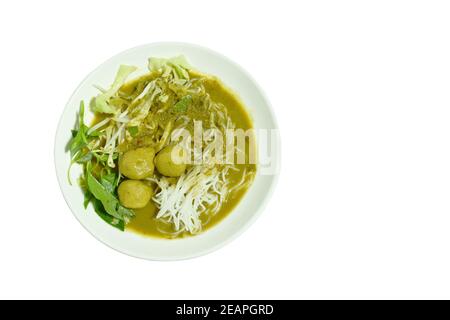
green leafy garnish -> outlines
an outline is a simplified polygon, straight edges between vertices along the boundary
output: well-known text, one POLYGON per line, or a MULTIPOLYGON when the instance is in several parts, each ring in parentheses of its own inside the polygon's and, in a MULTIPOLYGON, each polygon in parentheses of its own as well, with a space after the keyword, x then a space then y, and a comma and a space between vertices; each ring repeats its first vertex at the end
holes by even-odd
POLYGON ((186 112, 188 107, 192 104, 192 97, 189 95, 187 95, 182 98, 175 104, 173 108, 175 112, 186 112))
POLYGON ((68 147, 72 157, 74 157, 78 151, 82 148, 88 143, 87 134, 88 127, 84 124, 84 109, 85 111, 84 101, 80 101, 80 107, 78 115, 78 127, 76 130, 72 130, 72 138, 69 143, 68 147))
POLYGON ((95 130, 91 132, 90 132, 89 136, 92 137, 99 137, 104 133, 95 130))
POLYGON ((78 116, 77 123, 78 121, 76 130, 72 130, 72 138, 67 145, 71 155, 71 163, 69 167, 67 172, 69 184, 71 184, 70 173, 71 168, 74 163, 84 163, 92 159, 92 155, 86 147, 88 143, 92 137, 88 133, 88 127, 84 123, 84 114, 85 110, 84 101, 81 101, 78 116))
MULTIPOLYGON (((88 207, 89 203, 92 203, 94 210, 100 218, 112 226, 122 231, 125 229, 125 221, 130 215, 135 214, 132 211, 117 204, 117 215, 125 217, 122 219, 118 218, 107 212, 101 199, 97 199, 93 192, 91 190, 93 183, 89 184, 87 180, 93 178, 91 171, 91 163, 86 168, 85 176, 87 177, 86 181, 82 180, 86 185, 83 187, 84 191, 84 200, 83 204, 85 209, 88 207), (88 178, 90 174, 91 178, 88 178)), ((112 202, 119 201, 111 198, 115 198, 114 194, 118 183, 119 176, 112 172, 101 176, 100 180, 101 186, 105 189, 106 193, 100 192, 103 198, 108 198, 107 201, 112 202), (105 194, 109 192, 109 196, 105 194)), ((94 178, 97 183, 94 182, 96 192, 99 196, 98 185, 98 181, 94 178)))
POLYGON ((94 155, 90 152, 89 151, 85 152, 79 152, 73 159, 73 161, 80 164, 88 162, 92 160, 93 156, 94 155))
POLYGON ((116 174, 114 173, 109 173, 109 174, 101 176, 100 182, 106 190, 110 193, 114 193, 115 189, 117 186, 118 182, 118 178, 116 174))
POLYGON ((106 212, 100 200, 94 198, 92 201, 93 206, 95 211, 100 218, 112 226, 122 231, 124 231, 125 227, 125 222, 116 218, 113 217, 106 212))
POLYGON ((85 209, 86 209, 93 198, 93 196, 91 192, 87 189, 85 189, 84 192, 84 200, 83 205, 85 209))
POLYGON ((112 192, 112 190, 108 187, 111 182, 106 179, 102 181, 104 181, 106 187, 96 179, 93 175, 91 171, 90 165, 87 166, 86 175, 87 185, 89 190, 93 195, 97 199, 101 202, 106 212, 110 215, 120 220, 126 220, 126 219, 134 216, 133 211, 123 207, 115 196, 112 192))

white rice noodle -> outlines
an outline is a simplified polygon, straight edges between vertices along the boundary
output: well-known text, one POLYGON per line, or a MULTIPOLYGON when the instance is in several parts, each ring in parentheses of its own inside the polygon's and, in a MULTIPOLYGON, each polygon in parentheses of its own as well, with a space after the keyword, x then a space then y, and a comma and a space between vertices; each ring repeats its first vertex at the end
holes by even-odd
POLYGON ((214 215, 221 207, 228 193, 226 174, 214 167, 198 166, 193 166, 188 172, 179 178, 176 184, 172 184, 164 177, 159 180, 153 180, 157 184, 159 190, 153 199, 159 209, 156 217, 168 223, 172 223, 176 232, 181 231, 186 231, 192 234, 196 234, 202 230, 202 225, 200 217, 203 213, 214 215))
MULTIPOLYGON (((245 187, 250 183, 248 182, 253 180, 253 177, 252 176, 249 180, 248 178, 254 174, 250 172, 248 172, 244 167, 244 172, 243 172, 241 180, 228 190, 230 194, 238 191, 245 187)), ((232 169, 239 171, 239 169, 235 168, 232 169)))

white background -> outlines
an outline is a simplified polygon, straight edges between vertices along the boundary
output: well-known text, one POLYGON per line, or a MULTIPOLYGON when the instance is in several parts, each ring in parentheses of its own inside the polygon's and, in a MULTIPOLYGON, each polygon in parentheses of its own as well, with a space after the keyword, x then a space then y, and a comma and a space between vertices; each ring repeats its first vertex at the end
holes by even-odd
POLYGON ((52 1, 3 1, 0 5, 0 105, 1 167, 0 298, 329 298, 450 298, 450 40, 450 4, 445 1, 52 1), (84 230, 71 214, 59 190, 53 166, 53 142, 58 119, 69 96, 85 75, 109 57, 130 47, 154 41, 180 41, 197 43, 223 53, 246 68, 265 90, 275 110, 281 130, 283 146, 281 176, 274 196, 260 219, 244 234, 221 250, 200 258, 177 262, 148 262, 118 253, 100 243, 84 230))

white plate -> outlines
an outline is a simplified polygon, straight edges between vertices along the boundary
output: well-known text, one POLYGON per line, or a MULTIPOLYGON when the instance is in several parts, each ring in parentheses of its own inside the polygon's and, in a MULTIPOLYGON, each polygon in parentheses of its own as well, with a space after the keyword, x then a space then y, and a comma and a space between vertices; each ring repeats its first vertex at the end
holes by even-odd
MULTIPOLYGON (((147 64, 147 59, 152 56, 159 57, 170 57, 183 54, 197 70, 217 76, 242 99, 253 119, 255 128, 260 129, 277 129, 275 118, 268 101, 259 87, 246 71, 222 55, 208 49, 195 45, 183 43, 154 43, 130 49, 115 56, 102 64, 85 78, 75 91, 69 100, 60 119, 55 140, 55 164, 60 187, 68 205, 77 219, 92 235, 105 244, 123 253, 136 257, 154 260, 174 260, 191 258, 212 252, 238 236, 257 218, 268 200, 277 180, 280 157, 278 140, 272 148, 272 164, 276 170, 270 174, 261 174, 263 170, 259 170, 254 182, 236 208, 222 221, 212 228, 197 236, 171 240, 146 237, 130 232, 122 232, 110 226, 100 219, 90 205, 86 211, 83 206, 83 193, 76 183, 69 185, 66 172, 70 162, 70 155, 65 150, 75 123, 80 100, 87 102, 99 92, 92 86, 96 84, 106 88, 111 83, 120 64, 137 65, 144 74, 147 64)), ((75 165, 72 171, 72 177, 77 177, 81 171, 81 166, 75 165)), ((94 115, 87 110, 85 122, 89 122, 94 115)), ((258 139, 259 151, 265 150, 258 139)))

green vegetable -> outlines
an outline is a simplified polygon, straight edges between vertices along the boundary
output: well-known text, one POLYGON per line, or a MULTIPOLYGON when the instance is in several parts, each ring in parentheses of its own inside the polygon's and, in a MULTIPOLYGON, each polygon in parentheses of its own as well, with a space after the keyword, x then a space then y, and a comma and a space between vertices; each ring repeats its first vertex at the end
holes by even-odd
MULTIPOLYGON (((124 220, 130 217, 134 217, 134 212, 120 205, 119 201, 112 192, 112 189, 106 187, 98 181, 92 174, 90 169, 90 165, 87 166, 86 175, 87 185, 89 190, 93 195, 97 199, 101 202, 106 212, 110 215, 120 220, 124 220)), ((110 184, 110 181, 103 180, 105 184, 105 181, 110 184)))
POLYGON ((105 134, 96 130, 95 130, 93 131, 89 134, 89 137, 98 137, 102 135, 103 134, 105 134))
MULTIPOLYGON (((108 158, 108 155, 106 154, 102 154, 100 155, 96 153, 93 153, 93 157, 95 157, 99 162, 103 163, 103 164, 107 162, 108 158)), ((118 158, 118 154, 114 154, 113 156, 113 160, 117 159, 118 158)))
POLYGON ((72 159, 72 161, 80 164, 88 162, 92 160, 93 156, 93 154, 89 151, 85 153, 82 152, 78 152, 76 156, 72 159))
POLYGON ((175 64, 171 64, 172 68, 173 67, 179 78, 184 79, 189 79, 189 75, 187 71, 182 67, 179 65, 175 64))
POLYGON ((138 130, 138 126, 131 126, 127 128, 128 131, 132 137, 134 137, 138 134, 139 128, 138 130))
POLYGON ((186 112, 188 107, 192 104, 192 98, 190 95, 186 95, 177 102, 173 107, 175 112, 186 112))
POLYGON ((106 175, 103 175, 100 180, 101 183, 106 190, 110 193, 114 193, 115 189, 116 188, 118 183, 117 184, 118 179, 117 175, 114 173, 110 173, 106 175))
POLYGON ((113 217, 106 212, 100 200, 94 198, 92 201, 93 206, 95 211, 100 218, 112 226, 122 231, 124 231, 125 227, 125 222, 116 218, 113 217))
POLYGON ((169 59, 152 57, 152 58, 149 59, 149 62, 148 67, 150 71, 156 71, 160 70, 167 65, 167 62, 168 60, 169 59))
POLYGON ((85 189, 84 192, 84 200, 83 205, 85 209, 86 209, 88 205, 91 201, 93 198, 93 196, 91 192, 87 189, 85 189))
POLYGON ((84 123, 84 101, 80 101, 80 107, 78 115, 78 126, 77 130, 72 130, 72 138, 69 143, 68 147, 72 157, 74 157, 78 151, 79 151, 88 143, 87 132, 88 128, 84 123))
MULTIPOLYGON (((89 184, 84 191, 84 208, 86 209, 89 203, 92 203, 94 210, 100 218, 112 226, 124 232, 125 226, 125 221, 121 219, 115 217, 109 214, 106 210, 101 200, 97 199, 90 190, 89 184)), ((117 186, 118 180, 118 176, 114 173, 109 173, 101 177, 101 185, 105 188, 107 192, 113 194, 117 186)), ((117 209, 119 215, 128 216, 131 211, 119 205, 117 209)))
POLYGON ((71 163, 68 169, 67 173, 69 184, 72 184, 70 177, 70 171, 72 166, 74 162, 80 163, 84 163, 91 160, 92 156, 89 151, 86 147, 91 138, 92 137, 87 134, 88 128, 84 123, 84 112, 85 110, 84 101, 81 101, 78 116, 77 130, 72 130, 72 138, 67 145, 71 155, 71 163))
POLYGON ((170 58, 155 58, 153 57, 149 59, 149 63, 148 67, 150 71, 165 71, 172 68, 179 78, 184 79, 189 79, 189 75, 187 70, 192 69, 186 58, 182 55, 170 58))
POLYGON ((116 94, 116 93, 125 82, 130 74, 137 70, 136 66, 121 65, 117 73, 114 81, 110 88, 104 92, 98 95, 92 102, 92 109, 94 112, 107 113, 115 113, 117 109, 109 104, 109 99, 116 94))

